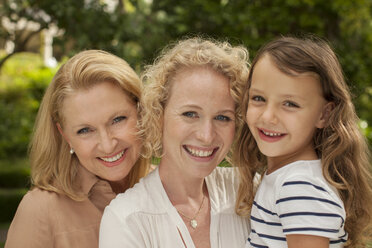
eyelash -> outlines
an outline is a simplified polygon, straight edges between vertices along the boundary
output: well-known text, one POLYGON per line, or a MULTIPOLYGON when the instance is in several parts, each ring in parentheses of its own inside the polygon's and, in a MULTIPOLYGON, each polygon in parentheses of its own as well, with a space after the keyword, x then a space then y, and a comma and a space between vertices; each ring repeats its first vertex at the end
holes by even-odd
POLYGON ((79 130, 78 129, 77 134, 85 134, 89 132, 91 130, 88 128, 83 128, 79 130))
POLYGON ((127 117, 125 116, 117 116, 119 117, 115 117, 113 120, 113 123, 117 123, 123 120, 127 119, 127 117))
MULTIPOLYGON (((214 118, 214 119, 220 121, 227 122, 233 120, 230 117, 222 115, 219 115, 214 118)), ((189 111, 190 112, 186 112, 182 113, 182 115, 188 118, 197 118, 198 116, 199 115, 195 112, 189 111)))
MULTIPOLYGON (((301 107, 297 104, 291 101, 286 101, 284 104, 284 106, 289 107, 298 108, 301 107)), ((258 102, 262 102, 260 101, 264 102, 266 100, 261 96, 252 96, 251 98, 252 100, 258 102)))
POLYGON ((219 115, 214 118, 219 121, 228 122, 232 120, 230 117, 222 115, 219 115))
MULTIPOLYGON (((77 135, 78 134, 80 135, 89 133, 92 130, 88 127, 84 127, 86 128, 83 128, 77 131, 77 135)), ((117 116, 119 117, 115 117, 112 122, 112 124, 115 124, 120 122, 128 118, 125 116, 117 116)))
POLYGON ((300 107, 295 103, 290 101, 287 101, 283 104, 287 107, 291 107, 298 108, 300 107))
POLYGON ((190 111, 182 113, 183 116, 190 118, 196 118, 197 117, 197 113, 195 112, 190 111))
POLYGON ((265 99, 261 96, 253 96, 252 95, 251 100, 256 101, 265 101, 265 99))

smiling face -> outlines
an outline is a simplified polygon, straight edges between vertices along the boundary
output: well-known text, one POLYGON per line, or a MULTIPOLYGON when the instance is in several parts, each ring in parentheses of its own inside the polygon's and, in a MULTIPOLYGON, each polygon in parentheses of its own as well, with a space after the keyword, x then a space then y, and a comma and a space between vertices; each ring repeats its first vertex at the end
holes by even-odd
POLYGON ((228 78, 207 67, 194 67, 179 71, 173 79, 169 98, 164 109, 163 136, 163 155, 160 166, 164 168, 170 173, 181 177, 196 178, 203 178, 210 174, 226 155, 233 141, 235 130, 235 104, 233 99, 230 94, 229 83, 228 78))
POLYGON ((316 128, 321 128, 325 125, 324 114, 327 104, 323 97, 320 83, 315 75, 307 74, 299 74, 295 76, 290 76, 280 71, 271 60, 270 56, 266 54, 257 62, 254 68, 251 84, 249 91, 249 99, 246 117, 249 129, 254 137, 261 152, 268 157, 268 172, 269 172, 293 161, 317 159, 312 140, 316 128))
POLYGON ((99 177, 113 182, 123 180, 128 174, 137 160, 139 155, 141 144, 135 133, 137 132, 136 124, 137 120, 137 113, 136 106, 120 87, 110 83, 104 82, 98 84, 87 90, 79 90, 66 97, 64 101, 61 109, 63 120, 60 130, 66 140, 74 150, 82 166, 86 168, 90 173, 99 177))

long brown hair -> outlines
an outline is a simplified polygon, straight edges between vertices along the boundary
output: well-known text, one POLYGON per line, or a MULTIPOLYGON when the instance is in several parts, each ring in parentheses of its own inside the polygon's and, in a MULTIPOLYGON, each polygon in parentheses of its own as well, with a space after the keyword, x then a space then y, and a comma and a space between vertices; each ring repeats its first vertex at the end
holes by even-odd
MULTIPOLYGON (((372 196, 370 155, 367 143, 358 126, 358 120, 352 101, 349 89, 344 79, 343 73, 337 57, 326 41, 312 36, 303 39, 291 37, 281 37, 269 43, 260 49, 252 64, 251 69, 242 99, 242 115, 245 120, 249 97, 248 93, 256 63, 266 54, 270 57, 280 71, 288 75, 295 73, 313 73, 317 75, 321 84, 324 98, 329 102, 334 102, 334 107, 330 114, 327 125, 323 128, 316 131, 313 140, 315 149, 322 162, 323 174, 326 180, 337 189, 345 207, 346 215, 345 229, 349 236, 346 247, 357 247, 364 244, 366 235, 369 239, 372 216, 372 196)), ((254 188, 252 177, 255 173, 265 171, 266 159, 259 151, 255 141, 246 124, 238 132, 239 138, 234 155, 234 160, 241 173, 241 180, 236 207, 237 212, 242 215, 249 215, 253 200, 254 188)))
MULTIPOLYGON (((63 117, 61 114, 61 107, 64 100, 70 93, 82 89, 88 89, 101 82, 109 82, 117 85, 128 95, 135 105, 139 106, 139 102, 142 94, 142 84, 139 78, 132 68, 122 59, 107 52, 96 50, 87 50, 79 53, 67 61, 57 72, 47 89, 40 106, 34 128, 33 137, 30 144, 30 152, 31 174, 32 185, 42 189, 55 192, 66 195, 72 199, 77 200, 82 200, 85 196, 78 191, 75 178, 78 170, 78 157, 69 153, 70 148, 68 144, 57 130, 56 123, 63 123, 63 117)), ((149 160, 142 157, 140 157, 128 175, 129 187, 133 186, 142 177, 147 173, 149 166, 149 160)))

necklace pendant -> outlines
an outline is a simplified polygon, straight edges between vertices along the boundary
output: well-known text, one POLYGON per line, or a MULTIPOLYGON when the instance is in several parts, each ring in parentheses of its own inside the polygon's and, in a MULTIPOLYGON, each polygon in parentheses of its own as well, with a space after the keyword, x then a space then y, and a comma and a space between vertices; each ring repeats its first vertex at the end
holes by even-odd
POLYGON ((193 218, 190 222, 192 228, 195 229, 196 229, 196 228, 198 225, 197 221, 194 219, 193 218))

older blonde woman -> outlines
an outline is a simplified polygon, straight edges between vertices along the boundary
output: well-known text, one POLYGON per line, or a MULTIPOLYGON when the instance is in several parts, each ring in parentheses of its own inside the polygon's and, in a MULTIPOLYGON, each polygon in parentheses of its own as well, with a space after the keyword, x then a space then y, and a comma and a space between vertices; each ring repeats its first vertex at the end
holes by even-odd
POLYGON ((153 65, 144 73, 144 79, 147 83, 143 100, 144 105, 143 120, 143 134, 146 139, 147 155, 161 157, 160 166, 132 189, 123 194, 118 195, 105 210, 101 224, 100 235, 100 247, 159 247, 163 248, 186 247, 243 247, 249 231, 248 220, 235 214, 234 207, 238 184, 237 174, 233 168, 215 168, 226 157, 234 140, 235 129, 240 121, 238 114, 240 94, 248 74, 247 50, 241 47, 233 47, 227 43, 222 43, 196 38, 181 41, 163 52, 153 65))
POLYGON ((139 157, 142 143, 137 134, 137 109, 142 90, 141 81, 127 63, 118 57, 102 51, 91 50, 79 53, 66 62, 59 70, 46 91, 39 110, 34 130, 30 153, 32 188, 24 197, 19 206, 8 233, 5 248, 22 247, 72 247, 87 248, 98 247, 98 234, 100 221, 104 208, 115 196, 132 186, 147 173, 149 164, 147 159, 139 157))

